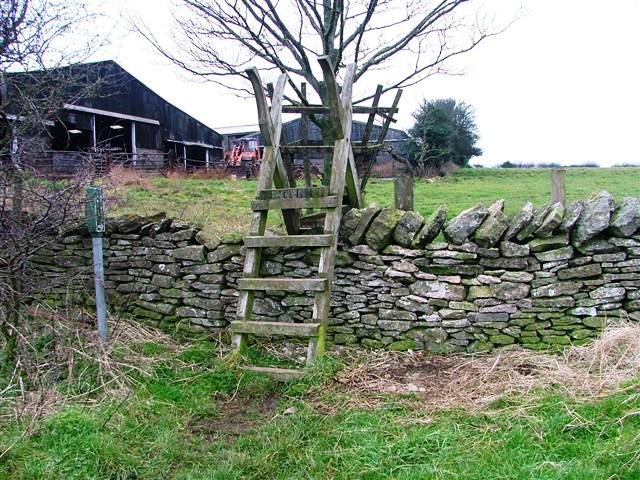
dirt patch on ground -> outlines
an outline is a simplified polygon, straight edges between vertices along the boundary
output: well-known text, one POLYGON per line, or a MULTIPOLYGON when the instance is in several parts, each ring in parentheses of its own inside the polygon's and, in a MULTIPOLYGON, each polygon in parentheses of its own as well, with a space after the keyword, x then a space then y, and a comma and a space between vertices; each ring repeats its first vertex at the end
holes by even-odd
POLYGON ((215 393, 212 400, 217 404, 219 414, 215 417, 203 418, 191 421, 189 425, 191 431, 210 438, 217 437, 222 437, 231 443, 240 436, 257 426, 271 419, 276 415, 277 405, 280 395, 273 393, 259 399, 240 396, 230 396, 223 394, 215 393))

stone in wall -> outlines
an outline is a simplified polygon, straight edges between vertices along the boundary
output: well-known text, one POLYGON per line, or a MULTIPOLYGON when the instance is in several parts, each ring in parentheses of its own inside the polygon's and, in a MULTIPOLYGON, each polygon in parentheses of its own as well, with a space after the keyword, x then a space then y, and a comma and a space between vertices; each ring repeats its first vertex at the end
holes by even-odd
POLYGON ((530 223, 533 217, 534 212, 534 208, 532 202, 527 202, 519 211, 516 215, 514 215, 510 221, 509 225, 503 237, 503 241, 509 241, 514 237, 526 226, 530 223))
POLYGON ((640 199, 631 197, 627 197, 622 199, 621 203, 618 205, 613 214, 609 225, 609 229, 612 235, 622 237, 628 237, 640 229, 640 199))
POLYGON ((366 242, 372 249, 379 251, 391 243, 394 231, 399 221, 402 217, 403 213, 402 211, 389 208, 384 208, 373 220, 365 236, 366 242))
POLYGON ((504 201, 500 201, 495 203, 488 208, 489 215, 475 232, 474 239, 479 246, 487 248, 492 247, 500 240, 506 231, 509 225, 509 220, 503 212, 504 205, 504 201))
POLYGON ((424 223, 424 218, 420 213, 411 211, 406 211, 400 219, 394 230, 393 237, 395 243, 403 247, 409 247, 420 230, 424 223))
POLYGON ((441 230, 446 220, 446 205, 440 205, 433 213, 431 216, 427 218, 422 228, 417 234, 410 247, 419 249, 423 248, 437 237, 441 230))
POLYGON ((489 214, 488 209, 481 204, 479 204, 464 211, 449 221, 442 232, 449 242, 458 245, 465 243, 470 236, 475 232, 489 214))
POLYGON ((614 209, 614 202, 613 198, 609 192, 604 191, 599 193, 596 197, 591 199, 586 202, 572 232, 572 241, 576 244, 582 244, 591 239, 608 228, 611 215, 614 209))

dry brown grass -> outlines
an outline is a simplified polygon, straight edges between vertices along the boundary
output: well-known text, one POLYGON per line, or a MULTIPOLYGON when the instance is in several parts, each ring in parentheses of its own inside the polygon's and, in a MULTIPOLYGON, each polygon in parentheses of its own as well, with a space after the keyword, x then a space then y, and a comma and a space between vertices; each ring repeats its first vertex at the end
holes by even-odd
POLYGON ((221 180, 228 179, 232 176, 222 168, 211 168, 209 169, 200 169, 188 172, 183 169, 173 169, 163 172, 163 176, 170 179, 175 180, 195 179, 200 180, 221 180))
MULTIPOLYGON (((534 401, 536 392, 552 390, 579 401, 603 397, 625 388, 624 383, 638 378, 640 371, 640 325, 628 323, 619 323, 608 327, 597 340, 587 345, 570 347, 560 354, 546 353, 515 348, 489 354, 432 356, 416 352, 368 352, 352 349, 341 349, 339 354, 347 365, 333 380, 321 389, 332 388, 339 395, 343 395, 344 404, 333 407, 356 406, 375 407, 389 394, 415 394, 426 411, 461 407, 473 410, 483 409, 498 399, 515 394, 523 395, 534 401)), ((640 389, 632 384, 628 389, 640 389)))
POLYGON ((121 165, 114 165, 103 179, 105 184, 110 188, 116 189, 125 187, 138 186, 146 188, 151 188, 153 184, 151 180, 154 174, 128 168, 121 165))
POLYGON ((161 346, 174 356, 185 347, 160 331, 129 320, 125 321, 109 316, 109 341, 105 343, 98 338, 94 316, 77 309, 63 311, 37 308, 30 311, 30 327, 21 332, 19 361, 9 380, 0 392, 0 417, 4 420, 15 420, 26 416, 32 422, 72 403, 94 404, 104 399, 126 399, 132 394, 136 383, 131 373, 135 372, 143 376, 151 376, 154 366, 163 358, 144 354, 143 347, 147 343, 161 346), (47 339, 47 347, 43 350, 42 339, 47 339))
POLYGON ((375 178, 393 178, 394 172, 393 161, 385 161, 383 162, 376 162, 372 167, 371 172, 371 176, 375 178))

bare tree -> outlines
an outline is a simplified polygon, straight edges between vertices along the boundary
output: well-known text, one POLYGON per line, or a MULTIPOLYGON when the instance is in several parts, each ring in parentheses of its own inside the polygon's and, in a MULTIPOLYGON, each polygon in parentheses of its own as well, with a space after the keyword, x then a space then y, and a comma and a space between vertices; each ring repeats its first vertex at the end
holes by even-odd
MULTIPOLYGON (((321 98, 325 98, 323 82, 314 58, 323 54, 330 57, 337 73, 350 63, 358 63, 356 81, 371 71, 385 69, 386 83, 382 92, 413 85, 436 73, 446 72, 446 62, 456 56, 471 50, 488 37, 497 33, 492 22, 481 19, 476 10, 477 0, 444 0, 436 1, 414 0, 287 0, 275 2, 271 0, 181 0, 179 9, 174 12, 176 24, 173 34, 174 50, 146 27, 139 29, 165 56, 188 71, 221 84, 228 88, 250 92, 245 85, 238 85, 236 76, 246 76, 243 71, 250 66, 287 73, 307 82, 321 98)), ((371 97, 362 97, 355 102, 359 103, 371 97)), ((292 79, 291 85, 300 93, 292 79)))
POLYGON ((90 29, 91 23, 98 15, 90 11, 83 0, 7 0, 0 4, 0 155, 11 156, 14 166, 24 150, 34 147, 33 142, 41 140, 42 135, 46 134, 46 122, 52 120, 64 101, 71 102, 76 99, 87 95, 89 90, 95 90, 95 82, 88 82, 75 68, 62 68, 82 62, 104 44, 103 35, 90 29))
POLYGON ((34 152, 40 144, 46 143, 48 132, 47 127, 54 120, 62 104, 87 95, 96 88, 97 83, 86 78, 81 69, 66 66, 85 60, 101 43, 97 35, 89 33, 90 21, 96 18, 81 0, 6 0, 0 3, 0 332, 5 358, 14 362, 21 323, 25 317, 25 306, 32 300, 37 278, 31 273, 30 262, 42 249, 47 248, 58 239, 70 222, 77 220, 81 214, 80 206, 86 178, 69 179, 61 185, 44 181, 29 169, 26 157, 34 152))
MULTIPOLYGON (((385 80, 382 92, 415 85, 431 75, 446 72, 449 60, 473 49, 488 37, 502 30, 480 10, 480 0, 181 0, 174 13, 175 27, 171 35, 173 42, 165 42, 164 36, 154 32, 139 19, 134 22, 138 31, 162 54, 186 71, 222 85, 240 94, 251 93, 246 82, 238 81, 238 76, 245 77, 244 70, 250 66, 289 74, 291 86, 298 96, 292 100, 303 104, 307 102, 301 92, 299 81, 307 82, 323 103, 327 100, 325 86, 315 60, 316 56, 329 55, 338 76, 347 64, 357 63, 356 82, 372 72, 384 70, 381 75, 385 80)), ((311 119, 321 128, 325 140, 331 140, 332 131, 327 121, 317 116, 311 119)), ((373 95, 363 92, 354 104, 370 99, 373 95)))

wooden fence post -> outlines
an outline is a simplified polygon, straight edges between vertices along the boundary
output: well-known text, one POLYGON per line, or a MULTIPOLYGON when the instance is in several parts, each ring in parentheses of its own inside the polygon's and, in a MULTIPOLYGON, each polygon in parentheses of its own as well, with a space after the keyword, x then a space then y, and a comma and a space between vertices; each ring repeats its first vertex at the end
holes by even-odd
POLYGON ((552 198, 552 203, 556 203, 560 202, 564 207, 566 202, 565 179, 565 169, 552 169, 551 174, 552 198))
POLYGON ((414 205, 413 182, 413 176, 409 175, 399 176, 394 179, 395 208, 400 210, 409 211, 413 210, 414 205))

